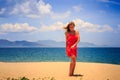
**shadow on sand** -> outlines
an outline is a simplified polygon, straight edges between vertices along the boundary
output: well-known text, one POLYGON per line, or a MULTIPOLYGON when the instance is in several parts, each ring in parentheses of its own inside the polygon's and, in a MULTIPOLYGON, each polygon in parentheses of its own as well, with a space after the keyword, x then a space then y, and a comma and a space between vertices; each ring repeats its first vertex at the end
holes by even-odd
POLYGON ((71 76, 74 77, 79 77, 81 79, 79 80, 83 80, 83 75, 79 74, 75 74, 71 76))
POLYGON ((79 74, 75 74, 71 76, 75 77, 83 77, 83 75, 79 74))

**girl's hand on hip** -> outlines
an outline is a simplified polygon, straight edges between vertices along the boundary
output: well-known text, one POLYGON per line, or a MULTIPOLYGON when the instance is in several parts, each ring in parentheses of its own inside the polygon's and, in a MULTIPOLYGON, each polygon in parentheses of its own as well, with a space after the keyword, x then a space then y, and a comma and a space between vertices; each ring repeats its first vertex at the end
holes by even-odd
POLYGON ((75 46, 76 45, 72 45, 71 48, 74 48, 75 46))

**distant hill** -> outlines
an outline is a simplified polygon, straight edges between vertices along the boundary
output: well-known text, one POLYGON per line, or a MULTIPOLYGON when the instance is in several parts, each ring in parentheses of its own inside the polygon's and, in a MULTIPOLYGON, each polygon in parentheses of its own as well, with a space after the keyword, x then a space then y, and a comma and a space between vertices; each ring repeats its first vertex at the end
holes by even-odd
POLYGON ((37 43, 42 44, 44 44, 44 46, 53 47, 65 47, 65 42, 59 42, 52 40, 40 40, 38 41, 37 42, 37 43))
MULTIPOLYGON (((24 41, 26 40, 20 41, 11 41, 4 39, 0 39, 0 47, 65 47, 65 42, 63 41, 59 42, 52 40, 41 40, 34 42, 24 41)), ((95 43, 84 42, 80 42, 78 45, 78 47, 108 47, 105 45, 100 45, 102 46, 98 45, 94 44, 95 43)))
POLYGON ((0 39, 0 47, 33 47, 42 46, 42 45, 35 42, 23 41, 12 41, 14 42, 3 39, 0 39))
MULTIPOLYGON (((66 45, 64 41, 59 42, 52 40, 41 40, 37 41, 37 43, 42 44, 44 44, 44 46, 47 46, 50 47, 48 46, 53 47, 65 47, 65 45, 66 45)), ((109 47, 106 45, 97 45, 93 43, 85 42, 80 42, 78 45, 78 47, 109 47)))

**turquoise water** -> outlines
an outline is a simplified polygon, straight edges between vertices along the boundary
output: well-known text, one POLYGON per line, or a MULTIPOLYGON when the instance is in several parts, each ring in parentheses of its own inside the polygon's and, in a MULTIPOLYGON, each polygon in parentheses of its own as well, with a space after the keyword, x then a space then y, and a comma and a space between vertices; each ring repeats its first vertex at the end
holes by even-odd
MULTIPOLYGON (((58 62, 60 61, 67 62, 71 60, 66 56, 65 49, 66 48, 0 48, 0 62, 49 62, 53 61, 58 62)), ((119 64, 120 64, 120 48, 78 48, 78 54, 77 61, 80 62, 89 62, 104 63, 119 64)))

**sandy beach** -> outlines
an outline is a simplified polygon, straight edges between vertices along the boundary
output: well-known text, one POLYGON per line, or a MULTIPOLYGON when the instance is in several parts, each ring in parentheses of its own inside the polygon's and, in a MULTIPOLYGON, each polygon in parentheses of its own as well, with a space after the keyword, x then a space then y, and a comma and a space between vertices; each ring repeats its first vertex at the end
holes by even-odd
POLYGON ((69 77, 68 75, 69 67, 69 62, 0 62, 0 79, 4 80, 8 78, 9 77, 17 78, 25 76, 26 77, 30 79, 31 80, 35 79, 42 80, 43 77, 44 79, 45 80, 51 80, 52 77, 53 79, 54 80, 120 80, 120 65, 107 64, 97 63, 91 63, 77 62, 76 66, 75 73, 76 76, 69 77))

